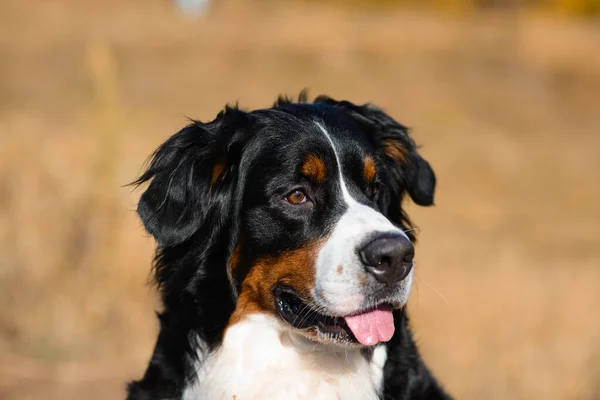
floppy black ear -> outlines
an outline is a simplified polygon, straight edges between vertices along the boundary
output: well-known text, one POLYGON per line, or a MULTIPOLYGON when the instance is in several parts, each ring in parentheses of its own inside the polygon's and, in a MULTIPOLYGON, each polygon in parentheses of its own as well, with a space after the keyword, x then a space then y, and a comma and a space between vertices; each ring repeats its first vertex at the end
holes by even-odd
POLYGON ((214 121, 207 123, 193 122, 171 137, 156 150, 148 168, 135 183, 140 184, 152 180, 140 199, 137 211, 147 231, 153 235, 161 248, 177 245, 188 239, 203 226, 210 228, 223 224, 223 219, 227 217, 227 205, 223 203, 232 198, 229 194, 239 151, 237 134, 248 122, 246 113, 236 109, 226 108, 214 121))
POLYGON ((419 155, 415 153, 414 162, 414 170, 412 180, 408 185, 407 190, 410 196, 416 204, 423 206, 429 206, 434 204, 434 194, 436 183, 436 179, 435 174, 430 165, 430 164, 419 155))

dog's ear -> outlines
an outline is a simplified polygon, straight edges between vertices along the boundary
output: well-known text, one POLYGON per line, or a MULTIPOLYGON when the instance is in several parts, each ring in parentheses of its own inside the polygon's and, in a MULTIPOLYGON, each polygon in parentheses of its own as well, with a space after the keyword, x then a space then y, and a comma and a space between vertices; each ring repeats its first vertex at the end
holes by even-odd
POLYGON ((429 163, 418 154, 414 141, 410 138, 408 129, 396 121, 380 109, 370 104, 359 106, 347 101, 338 101, 325 96, 320 96, 315 99, 315 103, 320 103, 343 108, 365 132, 378 154, 379 161, 385 168, 386 172, 385 193, 380 197, 384 214, 393 221, 400 223, 410 224, 407 217, 403 214, 400 206, 404 192, 407 192, 415 203, 422 206, 428 206, 434 204, 434 197, 436 182, 436 177, 429 163))
POLYGON ((228 210, 232 187, 241 150, 242 133, 249 124, 248 114, 235 108, 226 108, 214 121, 207 123, 194 121, 164 142, 154 153, 148 168, 134 184, 140 184, 151 181, 148 187, 141 197, 137 209, 139 215, 147 231, 153 235, 161 248, 177 245, 187 240, 202 227, 213 229, 223 226, 228 214, 228 210))
POLYGON ((414 171, 412 175, 412 181, 408 186, 408 193, 416 204, 423 206, 429 206, 434 204, 434 196, 436 181, 435 174, 429 163, 418 154, 415 153, 414 160, 414 171))

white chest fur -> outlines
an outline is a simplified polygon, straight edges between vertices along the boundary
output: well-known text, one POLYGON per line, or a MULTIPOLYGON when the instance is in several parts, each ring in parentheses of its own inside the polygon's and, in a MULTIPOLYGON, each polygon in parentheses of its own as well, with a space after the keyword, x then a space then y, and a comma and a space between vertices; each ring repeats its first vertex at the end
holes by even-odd
POLYGON ((299 400, 300 399, 375 400, 380 398, 383 378, 383 368, 387 356, 385 346, 378 346, 369 361, 357 350, 316 344, 302 337, 283 329, 278 320, 273 317, 255 314, 238 323, 227 330, 220 348, 212 353, 199 358, 204 361, 197 367, 197 381, 185 389, 183 400, 241 400, 274 399, 299 400))

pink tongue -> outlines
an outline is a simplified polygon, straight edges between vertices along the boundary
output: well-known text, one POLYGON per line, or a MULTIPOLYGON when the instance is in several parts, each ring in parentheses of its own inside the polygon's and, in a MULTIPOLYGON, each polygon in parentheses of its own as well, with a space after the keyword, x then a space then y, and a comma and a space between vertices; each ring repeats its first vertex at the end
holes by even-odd
POLYGON ((346 323, 358 341, 365 346, 375 345, 379 342, 387 342, 392 338, 395 329, 392 311, 388 309, 377 309, 363 313, 346 317, 345 318, 346 323))

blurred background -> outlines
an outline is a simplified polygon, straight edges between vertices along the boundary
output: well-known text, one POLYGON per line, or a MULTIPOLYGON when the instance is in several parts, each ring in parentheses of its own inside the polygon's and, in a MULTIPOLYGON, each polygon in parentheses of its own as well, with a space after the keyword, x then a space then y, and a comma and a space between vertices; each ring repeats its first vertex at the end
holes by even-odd
POLYGON ((156 338, 158 301, 153 287, 148 282, 154 242, 144 233, 134 211, 140 191, 124 186, 137 177, 147 157, 163 140, 186 124, 185 116, 210 120, 228 101, 249 108, 269 107, 278 94, 296 95, 302 88, 359 103, 373 101, 410 128, 438 175, 437 207, 422 209, 408 204, 409 213, 420 228, 417 255, 417 282, 410 301, 413 326, 424 357, 444 385, 457 399, 600 399, 600 18, 600 1, 585 0, 488 1, 480 0, 381 1, 154 0, 0 0, 0 399, 123 399, 125 381, 142 376, 156 338))

